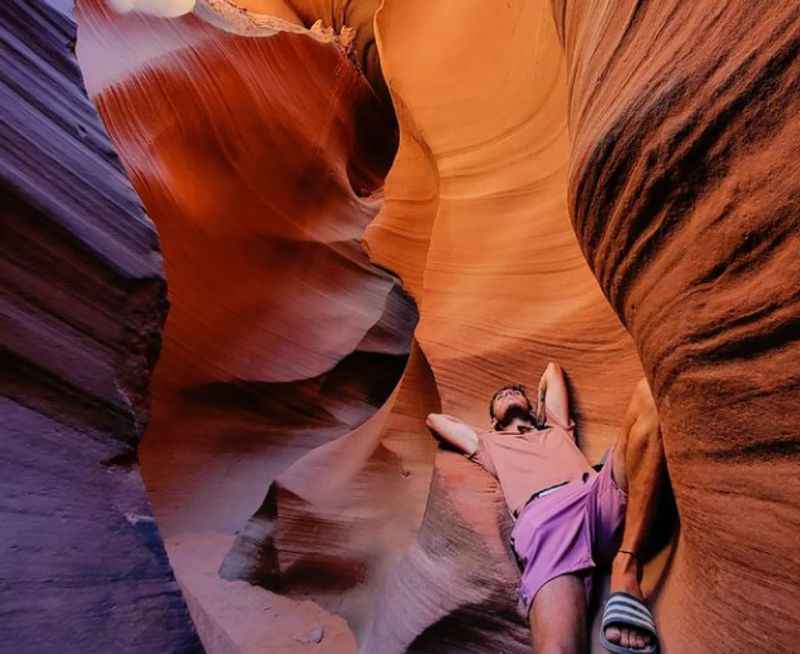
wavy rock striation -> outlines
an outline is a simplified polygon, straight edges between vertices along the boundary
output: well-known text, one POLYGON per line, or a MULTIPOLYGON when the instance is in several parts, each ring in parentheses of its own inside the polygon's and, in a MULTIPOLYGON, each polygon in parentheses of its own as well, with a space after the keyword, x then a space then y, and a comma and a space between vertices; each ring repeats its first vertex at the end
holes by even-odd
POLYGON ((483 472, 445 451, 433 456, 431 437, 421 422, 426 412, 441 401, 443 408, 483 426, 488 396, 501 383, 519 380, 534 386, 548 358, 559 359, 570 372, 581 422, 581 442, 590 457, 599 457, 612 440, 633 383, 641 373, 632 343, 600 294, 571 231, 566 204, 568 141, 566 126, 566 69, 549 7, 539 3, 511 3, 500 12, 484 3, 463 3, 441 15, 427 3, 385 2, 376 17, 376 39, 400 126, 400 146, 387 182, 384 208, 366 232, 370 256, 400 274, 421 310, 415 337, 420 349, 419 374, 402 378, 396 397, 417 403, 410 439, 421 455, 413 462, 432 483, 415 496, 399 482, 407 458, 387 468, 382 446, 393 441, 392 421, 401 410, 390 406, 386 425, 355 433, 302 459, 277 479, 264 504, 237 541, 221 572, 228 577, 246 579, 289 594, 308 595, 349 618, 363 652, 529 651, 525 621, 516 613, 514 565, 504 541, 507 530, 495 485, 483 472), (374 508, 374 476, 384 478, 383 502, 392 497, 392 513, 383 516, 374 508), (406 535, 385 546, 378 534, 384 533, 393 517, 406 523, 406 535), (343 460, 356 464, 320 495, 317 488, 321 476, 339 478, 343 460), (425 512, 399 512, 395 504, 401 495, 425 512), (360 531, 376 535, 367 550, 359 549, 360 531), (345 517, 361 511, 370 517, 366 526, 345 517), (477 93, 469 80, 478 78, 493 86, 477 93), (528 52, 533 42, 535 57, 519 65, 520 52, 528 52), (325 525, 317 541, 310 526, 325 525))
POLYGON ((792 3, 696 3, 580 0, 426 1, 208 0, 177 20, 110 13, 102 0, 81 0, 79 52, 90 93, 162 239, 173 307, 155 380, 153 419, 142 449, 144 473, 165 540, 203 639, 215 651, 286 650, 323 641, 330 652, 527 652, 526 625, 515 609, 515 569, 504 541, 508 529, 495 483, 476 467, 437 447, 422 421, 430 410, 445 410, 483 427, 489 394, 509 380, 534 385, 547 360, 556 358, 569 373, 583 451, 595 461, 613 440, 634 383, 645 372, 658 400, 682 530, 647 568, 645 586, 655 595, 665 652, 755 651, 767 635, 774 650, 792 652, 796 642, 797 429, 798 257, 792 147, 798 142, 793 117, 800 17, 792 3))
POLYGON ((800 138, 797 89, 800 66, 800 9, 794 3, 564 2, 553 3, 569 63, 571 146, 569 201, 573 223, 584 252, 607 297, 634 338, 658 403, 681 524, 677 551, 662 594, 660 621, 672 652, 756 652, 767 641, 772 651, 796 652, 800 635, 798 624, 796 533, 800 524, 800 488, 798 484, 800 374, 794 364, 800 351, 800 245, 795 150, 800 138))
POLYGON ((70 44, 75 44, 75 23, 41 2, 9 0, 0 4, 0 191, 2 211, 2 293, 0 297, 0 421, 2 428, 0 491, 0 651, 12 653, 71 652, 203 652, 170 566, 142 484, 135 448, 148 420, 149 376, 160 347, 160 332, 167 308, 161 256, 154 227, 143 212, 84 89, 70 44))
MULTIPOLYGON (((204 641, 223 651, 297 647, 298 631, 321 628, 327 648, 353 649, 346 625, 307 603, 292 602, 218 578, 217 570, 235 535, 260 504, 271 479, 324 444, 347 438, 387 400, 406 366, 417 312, 394 276, 370 263, 359 240, 382 203, 381 187, 396 147, 397 127, 385 98, 371 87, 359 65, 359 44, 343 29, 305 28, 288 5, 269 3, 277 17, 245 13, 222 1, 198 3, 195 12, 170 21, 140 14, 114 14, 99 0, 78 3, 79 53, 88 86, 134 184, 157 225, 164 251, 172 306, 164 335, 164 348, 155 377, 153 419, 141 452, 145 477, 170 555, 204 641)), ((323 495, 333 482, 319 473, 310 480, 323 495)), ((322 530, 320 511, 308 518, 309 530, 322 530)), ((371 491, 376 500, 384 494, 378 475, 371 491)), ((348 494, 351 506, 358 507, 358 495, 348 494)))

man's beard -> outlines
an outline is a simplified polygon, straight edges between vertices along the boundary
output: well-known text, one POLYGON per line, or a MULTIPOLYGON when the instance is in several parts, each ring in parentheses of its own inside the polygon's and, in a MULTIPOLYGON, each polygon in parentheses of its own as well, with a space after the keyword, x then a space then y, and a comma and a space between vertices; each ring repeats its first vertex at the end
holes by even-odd
POLYGON ((516 404, 514 404, 508 407, 502 419, 497 421, 499 429, 503 429, 509 425, 513 420, 517 418, 528 421, 532 424, 535 424, 535 422, 529 408, 516 404))

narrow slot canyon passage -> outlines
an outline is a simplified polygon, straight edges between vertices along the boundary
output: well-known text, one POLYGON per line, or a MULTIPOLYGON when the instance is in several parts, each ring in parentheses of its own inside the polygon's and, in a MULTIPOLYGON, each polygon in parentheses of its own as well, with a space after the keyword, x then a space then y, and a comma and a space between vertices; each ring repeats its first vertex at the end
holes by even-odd
POLYGON ((525 621, 514 609, 515 570, 504 545, 495 483, 438 446, 423 423, 427 413, 446 408, 480 424, 490 392, 504 381, 534 382, 547 358, 558 358, 570 372, 584 450, 597 460, 613 439, 626 401, 606 379, 630 388, 641 373, 632 345, 597 288, 572 234, 566 209, 567 142, 563 59, 551 17, 540 4, 516 5, 498 15, 478 8, 483 22, 512 37, 512 48, 457 76, 455 62, 467 55, 477 37, 462 22, 446 33, 451 42, 433 68, 450 82, 408 74, 431 63, 414 62, 446 18, 416 29, 417 47, 392 50, 392 25, 413 24, 421 6, 386 4, 347 47, 340 42, 347 20, 332 16, 311 30, 315 8, 265 15, 227 13, 225 3, 199 3, 195 14, 173 19, 109 12, 100 0, 79 4, 79 55, 89 91, 161 237, 172 304, 153 384, 153 416, 140 450, 143 473, 166 546, 203 641, 222 651, 257 651, 267 642, 282 652, 314 648, 321 632, 327 651, 426 651, 459 636, 509 651, 528 651, 525 621), (472 106, 457 126, 441 119, 466 106, 470 75, 491 81, 503 60, 516 75, 472 106), (362 38, 375 29, 385 55, 381 64, 398 117, 388 104, 382 76, 375 80, 375 44, 362 38), (512 57, 538 32, 538 59, 515 70, 512 57), (487 558, 495 563, 477 580, 469 571, 487 558), (458 545, 444 549, 434 534, 445 533, 458 545), (125 45, 110 57, 107 43, 125 45), (418 326, 414 301, 424 312, 418 326), (168 102, 171 112, 152 112, 168 102))
MULTIPOLYGON (((676 0, 7 0, 0 4, 0 204, 3 208, 0 310, 0 521, 0 654, 177 652, 313 654, 527 654, 539 631, 519 600, 520 570, 504 484, 480 459, 477 434, 497 426, 487 410, 496 389, 520 383, 533 394, 544 370, 564 369, 570 451, 590 470, 629 429, 628 400, 644 387, 663 478, 673 489, 653 511, 645 545, 631 556, 643 565, 642 590, 665 654, 797 650, 800 411, 800 229, 795 152, 799 134, 800 6, 766 0, 690 3, 676 0), (427 420, 431 413, 466 426, 477 442, 448 439, 427 420)), ((588 605, 590 654, 603 654, 599 621, 610 584, 603 566, 588 605)))

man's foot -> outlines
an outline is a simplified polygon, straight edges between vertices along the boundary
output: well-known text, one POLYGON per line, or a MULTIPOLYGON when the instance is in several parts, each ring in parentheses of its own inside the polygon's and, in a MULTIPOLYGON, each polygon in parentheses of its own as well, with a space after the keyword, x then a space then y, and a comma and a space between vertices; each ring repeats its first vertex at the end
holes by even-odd
MULTIPOLYGON (((640 600, 644 599, 639 581, 640 573, 638 561, 630 554, 619 552, 613 560, 610 588, 610 592, 625 592, 640 600)), ((610 642, 634 650, 643 650, 653 645, 654 641, 652 635, 644 630, 629 626, 610 626, 605 629, 605 637, 610 642)))

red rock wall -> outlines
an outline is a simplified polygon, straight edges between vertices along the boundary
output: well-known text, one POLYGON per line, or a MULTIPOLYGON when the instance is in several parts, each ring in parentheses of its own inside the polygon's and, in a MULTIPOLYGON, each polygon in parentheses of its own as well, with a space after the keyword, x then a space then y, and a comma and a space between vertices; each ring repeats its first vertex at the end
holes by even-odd
POLYGON ((484 426, 490 391, 511 380, 534 385, 547 359, 558 359, 569 373, 583 448, 593 460, 613 441, 634 383, 644 370, 657 396, 681 524, 680 535, 648 567, 645 582, 654 595, 665 652, 755 651, 767 638, 775 651, 793 651, 796 630, 796 428, 797 249, 792 160, 798 15, 791 3, 692 3, 464 0, 456 5, 407 0, 356 3, 253 0, 242 4, 282 20, 213 11, 225 2, 199 3, 197 14, 170 21, 108 14, 99 0, 81 3, 81 57, 90 88, 135 184, 162 235, 173 304, 156 381, 155 418, 143 448, 145 473, 179 578, 187 586, 203 637, 221 651, 291 646, 293 628, 320 622, 330 651, 400 652, 527 651, 525 624, 514 608, 514 571, 504 540, 502 505, 493 481, 451 453, 437 451, 422 419, 439 408, 484 426), (347 618, 356 640, 331 616, 260 590, 264 587, 316 603, 347 618), (319 16, 338 33, 348 24, 360 28, 353 44, 309 27, 319 16), (410 349, 407 338, 417 315, 385 268, 400 276, 421 317, 410 349), (398 150, 381 192, 396 142, 387 89, 399 127, 398 150))
POLYGON ((796 363, 800 349, 800 246, 795 151, 800 139, 797 86, 800 63, 800 9, 795 3, 565 2, 553 3, 569 64, 570 167, 569 202, 573 224, 588 261, 607 296, 635 340, 657 401, 681 523, 679 547, 661 598, 660 622, 670 652, 754 652, 767 645, 773 651, 796 652, 800 638, 796 536, 800 518, 798 475, 800 383, 796 363))
MULTIPOLYGON (((437 454, 423 417, 441 406, 481 425, 491 390, 512 379, 534 385, 547 360, 559 359, 571 375, 583 446, 596 459, 610 443, 639 369, 633 348, 587 270, 569 225, 566 204, 567 147, 565 69, 549 9, 542 3, 515 3, 498 13, 479 3, 463 4, 455 14, 429 17, 424 3, 384 3, 373 31, 362 29, 353 54, 378 95, 370 106, 370 90, 336 47, 302 31, 319 7, 249 2, 290 22, 249 25, 247 39, 222 33, 199 15, 166 22, 139 16, 113 17, 96 1, 81 4, 81 55, 92 92, 164 241, 173 307, 157 377, 155 419, 144 448, 148 481, 168 543, 184 584, 196 588, 190 558, 178 554, 187 541, 215 540, 209 564, 246 520, 248 508, 271 478, 278 477, 257 513, 238 537, 220 572, 228 579, 241 578, 296 597, 309 597, 347 617, 364 651, 458 651, 464 647, 526 651, 525 625, 514 609, 513 566, 503 541, 504 525, 495 486, 483 473, 445 453, 437 454), (362 412, 332 429, 295 410, 297 432, 288 428, 286 407, 263 399, 276 382, 298 385, 350 353, 359 340, 339 340, 332 351, 329 333, 312 327, 337 321, 343 334, 365 333, 336 297, 343 291, 367 310, 374 305, 360 278, 349 279, 331 265, 317 278, 306 264, 288 278, 274 260, 258 261, 274 240, 293 248, 285 261, 323 262, 334 229, 358 236, 383 199, 353 200, 352 184, 325 183, 325 170, 340 171, 377 148, 375 139, 385 132, 378 117, 364 124, 363 115, 385 115, 381 83, 365 63, 376 43, 400 125, 400 145, 386 188, 384 209, 368 228, 365 243, 373 260, 398 273, 422 311, 415 347, 398 388, 376 415, 350 434, 341 429, 366 417, 362 412), (323 105, 341 112, 322 165, 309 170, 308 153, 314 105, 308 93, 322 93, 323 105), (300 85, 287 75, 302 63, 311 70, 300 85), (467 82, 474 75, 495 85, 475 93, 467 82), (534 59, 514 63, 530 42, 537 43, 534 59), (493 561, 482 576, 466 574, 478 561, 493 561), (430 586, 425 599, 418 597, 413 578, 430 586), (240 110, 237 121, 226 120, 233 99, 240 110), (239 338, 241 314, 253 316, 239 338), (437 38, 442 47, 431 51, 422 46, 437 38), (226 289, 208 306, 209 291, 226 289), (304 258, 296 240, 313 249, 304 258), (359 125, 365 138, 347 137, 359 125), (481 54, 473 52, 486 28, 481 54), (329 84, 336 104, 324 99, 329 84), (509 71, 495 81, 496 67, 509 71)), ((227 619, 210 598, 204 609, 224 632, 227 619)), ((323 8, 335 28, 347 23, 342 7, 323 8)), ((326 408, 328 400, 305 392, 295 403, 326 408)), ((395 316, 410 315, 401 301, 395 316)), ((220 581, 218 596, 233 592, 220 581)))
POLYGON ((149 378, 160 347, 160 332, 167 308, 161 256, 154 227, 145 215, 86 93, 74 55, 75 23, 41 2, 8 0, 0 4, 0 228, 2 234, 0 316, 0 653, 203 652, 172 572, 140 476, 136 447, 148 420, 149 378))
MULTIPOLYGON (((157 225, 164 249, 172 308, 164 331, 165 344, 154 382, 154 417, 142 449, 145 476, 177 575, 193 599, 191 609, 205 642, 224 641, 227 647, 291 647, 296 635, 284 624, 264 621, 262 607, 272 612, 279 600, 259 590, 247 607, 257 627, 245 634, 242 612, 235 608, 241 585, 221 580, 216 572, 235 535, 259 506, 272 479, 314 448, 347 435, 386 401, 405 367, 417 314, 395 276, 371 264, 359 243, 364 229, 381 205, 381 186, 396 146, 396 124, 385 97, 375 92, 358 68, 359 53, 323 31, 310 32, 298 23, 263 19, 257 21, 203 4, 195 14, 168 21, 138 14, 119 16, 95 0, 78 3, 79 52, 89 87, 133 181, 157 225)), ((295 603, 291 611, 310 622, 321 619, 328 648, 350 635, 342 623, 295 603)), ((314 490, 333 493, 333 473, 309 478, 314 490)), ((323 530, 324 512, 303 499, 298 507, 314 515, 314 529, 323 530)), ((357 508, 365 491, 348 490, 336 496, 357 508)), ((344 470, 357 469, 359 453, 344 470)))

